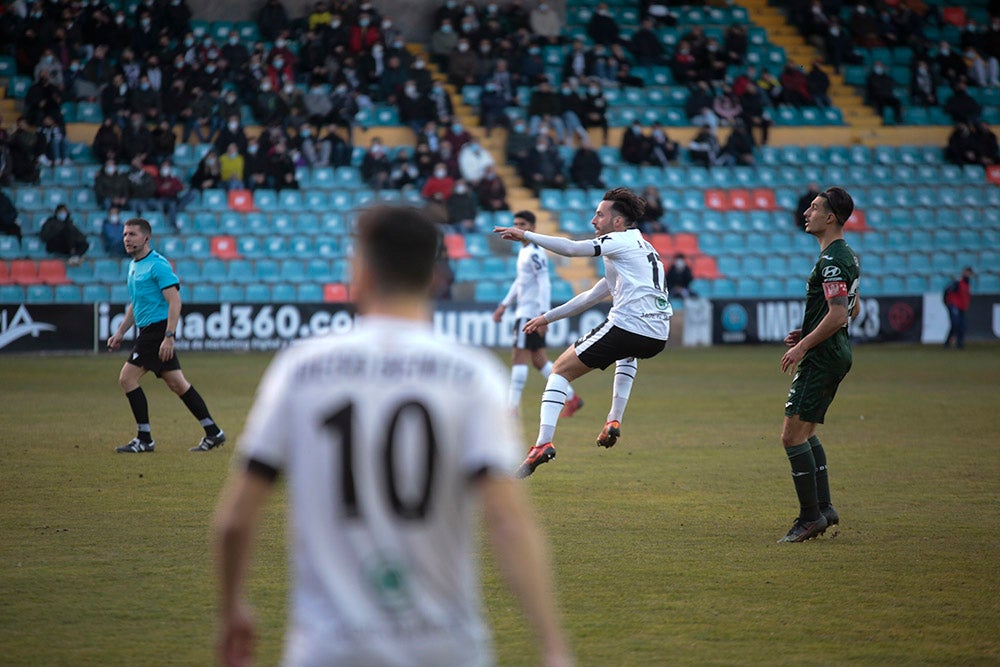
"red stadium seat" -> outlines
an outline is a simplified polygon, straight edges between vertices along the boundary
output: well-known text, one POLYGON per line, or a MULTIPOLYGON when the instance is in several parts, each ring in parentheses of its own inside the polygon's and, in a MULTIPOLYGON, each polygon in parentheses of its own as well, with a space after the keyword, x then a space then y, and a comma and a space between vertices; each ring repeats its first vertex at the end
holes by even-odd
POLYGON ((0 261, 0 285, 7 285, 13 282, 12 278, 10 274, 10 268, 8 262, 4 261, 0 261))
POLYGON ((773 190, 766 188, 758 188, 751 191, 751 196, 753 204, 752 207, 757 210, 774 210, 778 208, 773 190))
POLYGON ((342 283, 328 283, 324 285, 323 296, 324 302, 329 303, 347 303, 351 301, 349 287, 342 283))
POLYGON ((705 206, 711 210, 727 210, 728 206, 728 203, 725 191, 718 189, 707 189, 704 194, 705 206))
POLYGON ((218 235, 211 238, 211 255, 220 259, 228 260, 240 257, 236 241, 234 237, 229 235, 218 235))
POLYGON ((994 165, 987 167, 986 176, 988 181, 996 185, 1000 185, 1000 165, 994 165))
POLYGON ((38 276, 40 281, 48 285, 59 285, 71 283, 66 274, 66 268, 64 263, 60 260, 41 260, 38 265, 38 276))
POLYGON ((745 211, 753 208, 751 197, 749 191, 745 189, 734 189, 729 191, 728 196, 728 209, 740 211, 745 211))
POLYGON ((697 255, 692 258, 690 264, 694 277, 700 279, 715 279, 721 277, 717 265, 715 258, 707 255, 697 255))
POLYGON ((673 238, 669 234, 663 233, 655 233, 649 235, 648 239, 650 243, 663 260, 672 255, 675 251, 673 238))
POLYGON ((850 216, 845 224, 845 230, 853 232, 861 232, 870 231, 870 229, 867 225, 865 215, 863 210, 855 208, 851 216, 850 216))
POLYGON ((696 235, 691 233, 679 233, 673 236, 674 248, 674 253, 682 253, 688 256, 698 255, 700 252, 696 235))
POLYGON ((11 282, 21 285, 30 285, 43 283, 40 277, 39 279, 37 265, 33 260, 22 259, 12 261, 10 267, 11 282))
POLYGON ((471 257, 466 247, 465 238, 462 234, 445 234, 444 241, 449 259, 466 259, 471 257))
POLYGON ((257 210, 254 204, 253 196, 251 191, 238 189, 229 191, 228 196, 228 207, 232 210, 240 212, 253 212, 257 210))

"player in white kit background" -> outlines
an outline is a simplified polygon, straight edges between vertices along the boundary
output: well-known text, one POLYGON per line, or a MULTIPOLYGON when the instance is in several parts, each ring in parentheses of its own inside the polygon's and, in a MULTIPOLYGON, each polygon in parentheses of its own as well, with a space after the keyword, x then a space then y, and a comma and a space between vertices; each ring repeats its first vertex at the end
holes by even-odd
POLYGON ((497 227, 493 230, 507 240, 528 241, 560 255, 603 257, 606 275, 591 288, 566 303, 530 320, 523 329, 529 333, 554 321, 577 314, 610 296, 613 303, 605 322, 575 342, 556 361, 542 396, 538 437, 518 471, 520 477, 531 475, 537 467, 555 457, 553 438, 559 416, 566 398, 569 383, 596 368, 605 369, 612 363, 616 365, 611 406, 606 423, 597 439, 597 445, 612 447, 621 435, 620 426, 637 370, 636 358, 650 358, 663 350, 668 338, 672 309, 667 297, 664 268, 658 255, 635 226, 645 210, 645 201, 627 188, 616 188, 606 192, 591 222, 596 232, 595 239, 578 241, 531 232, 514 227, 497 227))
POLYGON ((573 664, 557 615, 551 571, 543 538, 530 513, 524 490, 512 476, 520 446, 513 420, 505 408, 503 367, 489 353, 434 336, 428 295, 439 239, 435 225, 415 209, 381 208, 366 210, 359 218, 352 286, 359 314, 354 331, 343 336, 314 338, 279 352, 263 378, 239 445, 234 469, 218 504, 214 526, 221 591, 220 660, 230 666, 252 662, 253 623, 244 593, 252 542, 261 510, 279 474, 285 477, 290 501, 291 601, 283 665, 392 666, 493 665, 491 634, 481 614, 475 534, 472 521, 476 507, 481 506, 495 555, 537 638, 542 664, 553 667, 573 664))
MULTIPOLYGON (((515 339, 513 345, 508 398, 508 406, 516 415, 527 379, 529 362, 547 379, 553 367, 547 356, 545 338, 547 326, 538 327, 532 334, 522 330, 529 320, 548 311, 551 306, 551 287, 547 252, 535 244, 522 239, 522 247, 518 253, 516 277, 504 298, 493 313, 493 320, 499 323, 510 306, 516 304, 514 328, 515 339)), ((534 232, 536 225, 535 215, 530 211, 524 210, 514 214, 513 223, 516 228, 534 232)), ((570 386, 561 417, 571 416, 584 404, 570 386)))

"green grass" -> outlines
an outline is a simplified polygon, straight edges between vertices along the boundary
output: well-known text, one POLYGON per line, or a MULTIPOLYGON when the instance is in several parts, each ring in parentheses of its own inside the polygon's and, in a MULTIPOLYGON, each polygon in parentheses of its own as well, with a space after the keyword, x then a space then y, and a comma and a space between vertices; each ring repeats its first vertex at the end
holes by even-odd
MULTIPOLYGON (((779 347, 673 350, 642 364, 619 444, 607 452, 592 445, 608 408, 611 374, 594 372, 576 384, 587 405, 557 431, 558 458, 526 481, 553 546, 561 607, 582 666, 784 664, 997 664, 1000 660, 1000 538, 994 525, 1000 503, 997 441, 1000 348, 975 345, 963 353, 913 346, 859 346, 853 368, 819 433, 829 456, 834 500, 843 520, 838 535, 799 545, 777 545, 797 511, 789 470, 777 439, 789 378, 778 373, 779 347)), ((3 406, 0 427, 0 663, 12 665, 210 665, 214 626, 214 590, 206 527, 233 448, 207 454, 187 453, 201 432, 179 400, 151 376, 145 382, 158 450, 153 456, 116 456, 112 447, 131 438, 134 424, 115 381, 122 356, 2 357, 3 406)), ((230 436, 237 436, 268 355, 188 354, 187 373, 230 436)), ((284 494, 270 506, 254 563, 252 593, 261 627, 261 664, 274 664, 280 653, 285 603, 284 494)), ((495 630, 501 666, 537 663, 530 633, 487 556, 483 568, 486 607, 495 630)), ((533 373, 521 404, 525 434, 533 440, 542 380, 533 373)))

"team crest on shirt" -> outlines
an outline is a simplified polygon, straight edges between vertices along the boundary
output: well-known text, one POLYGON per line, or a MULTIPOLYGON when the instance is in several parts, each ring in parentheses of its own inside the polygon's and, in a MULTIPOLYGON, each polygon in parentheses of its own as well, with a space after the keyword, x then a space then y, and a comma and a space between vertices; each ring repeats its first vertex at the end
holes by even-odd
POLYGON ((378 600, 388 610, 400 610, 412 606, 412 596, 409 584, 409 576, 403 562, 384 555, 367 559, 366 568, 366 576, 378 600))
POLYGON ((658 310, 662 311, 666 311, 669 307, 669 303, 666 297, 661 296, 657 296, 655 301, 655 305, 658 310))

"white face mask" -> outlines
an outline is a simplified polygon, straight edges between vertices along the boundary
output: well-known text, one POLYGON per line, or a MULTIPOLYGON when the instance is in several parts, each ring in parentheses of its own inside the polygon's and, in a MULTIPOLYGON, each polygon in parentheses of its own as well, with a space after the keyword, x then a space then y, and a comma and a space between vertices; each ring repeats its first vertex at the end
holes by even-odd
POLYGON ((106 167, 105 168, 105 173, 108 175, 114 175, 117 169, 113 166, 108 166, 106 167))
POLYGON ((58 212, 56 216, 58 220, 63 221, 67 220, 68 214, 65 212, 58 212))
POLYGON ((238 123, 234 122, 230 122, 227 126, 230 131, 235 132, 238 128, 238 123))
POLYGON ((171 174, 171 168, 167 166, 160 168, 160 172, 162 176, 170 176, 171 174))
POLYGON ((444 178, 446 175, 446 170, 442 169, 436 169, 434 172, 435 177, 440 178, 444 178))

